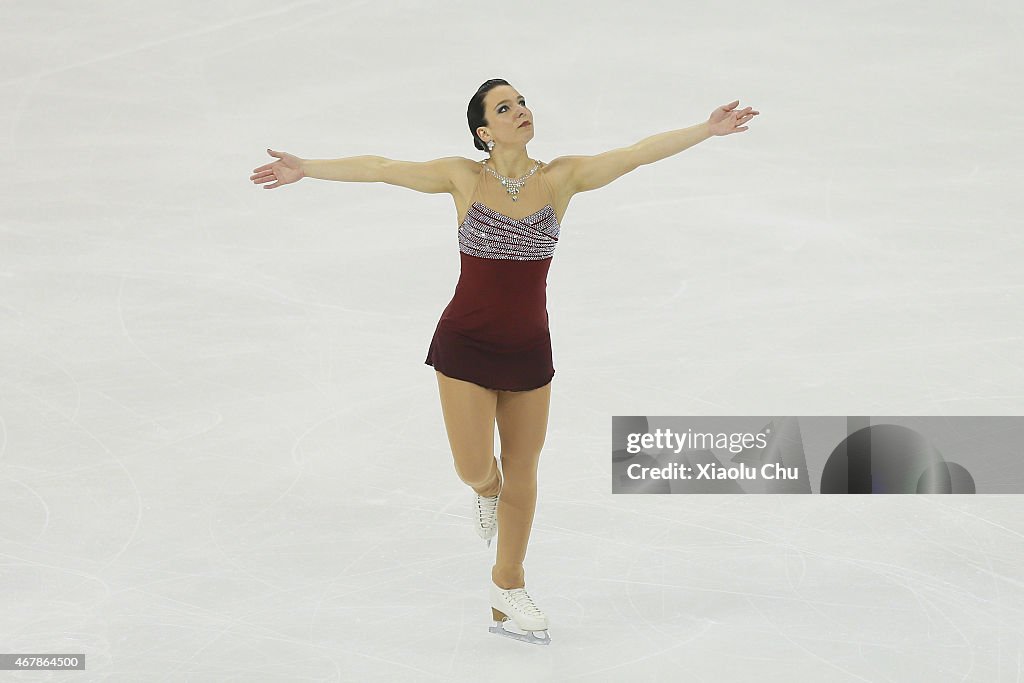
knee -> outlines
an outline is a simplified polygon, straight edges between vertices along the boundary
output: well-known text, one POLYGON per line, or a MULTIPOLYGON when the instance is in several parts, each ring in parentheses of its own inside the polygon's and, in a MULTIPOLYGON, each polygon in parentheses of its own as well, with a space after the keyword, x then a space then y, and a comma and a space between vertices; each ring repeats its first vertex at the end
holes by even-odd
POLYGON ((488 484, 493 479, 497 466, 493 456, 489 456, 484 458, 462 459, 456 459, 455 464, 456 473, 463 482, 472 487, 479 487, 488 484))
POLYGON ((526 451, 515 451, 513 452, 503 451, 500 456, 503 472, 513 472, 521 476, 529 476, 536 477, 541 449, 537 448, 526 451))

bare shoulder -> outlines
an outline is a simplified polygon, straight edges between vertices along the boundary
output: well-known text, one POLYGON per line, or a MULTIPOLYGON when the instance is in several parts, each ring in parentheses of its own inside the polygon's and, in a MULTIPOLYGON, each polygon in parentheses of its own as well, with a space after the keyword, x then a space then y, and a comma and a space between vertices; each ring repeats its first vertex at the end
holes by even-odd
POLYGON ((576 191, 574 181, 578 159, 582 158, 578 156, 562 156, 553 159, 544 166, 545 178, 556 198, 556 203, 562 211, 576 191))
POLYGON ((447 162, 448 160, 451 175, 455 189, 455 193, 464 196, 469 196, 472 192, 475 186, 481 167, 480 162, 463 157, 446 157, 447 162))
POLYGON ((450 162, 453 173, 457 180, 464 181, 468 179, 474 182, 480 170, 481 166, 480 162, 463 157, 447 157, 450 162))
POLYGON ((562 156, 554 159, 547 163, 544 168, 548 183, 554 187, 565 188, 569 186, 573 168, 577 157, 573 156, 562 156))

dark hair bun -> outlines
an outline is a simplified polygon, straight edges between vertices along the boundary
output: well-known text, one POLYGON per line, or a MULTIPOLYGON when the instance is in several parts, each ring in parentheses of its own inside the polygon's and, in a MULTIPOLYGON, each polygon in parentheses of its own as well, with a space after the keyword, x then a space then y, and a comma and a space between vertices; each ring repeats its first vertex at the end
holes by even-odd
POLYGON ((487 93, 493 88, 499 85, 510 85, 505 79, 490 79, 481 85, 470 101, 467 110, 467 118, 475 148, 482 151, 488 151, 486 146, 476 133, 477 128, 488 125, 485 119, 484 103, 484 99, 487 93))

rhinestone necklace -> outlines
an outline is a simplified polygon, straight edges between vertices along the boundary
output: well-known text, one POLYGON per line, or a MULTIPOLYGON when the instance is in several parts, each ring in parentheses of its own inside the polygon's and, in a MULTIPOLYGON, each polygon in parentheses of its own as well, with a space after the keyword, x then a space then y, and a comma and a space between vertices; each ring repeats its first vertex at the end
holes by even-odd
POLYGON ((508 178, 498 173, 485 164, 486 160, 480 161, 488 171, 497 178, 506 189, 513 201, 517 201, 517 195, 525 183, 536 171, 540 167, 540 162, 536 162, 533 168, 525 175, 519 178, 508 178))

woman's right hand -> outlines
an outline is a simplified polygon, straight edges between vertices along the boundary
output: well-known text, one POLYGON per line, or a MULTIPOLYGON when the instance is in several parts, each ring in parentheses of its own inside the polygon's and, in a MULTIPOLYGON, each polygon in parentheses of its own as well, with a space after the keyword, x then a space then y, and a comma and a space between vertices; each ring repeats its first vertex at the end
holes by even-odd
POLYGON ((253 175, 249 178, 256 184, 261 184, 276 181, 273 185, 267 185, 262 189, 271 189, 298 181, 303 177, 300 158, 286 152, 278 152, 268 148, 267 152, 280 160, 269 163, 253 170, 253 175))

